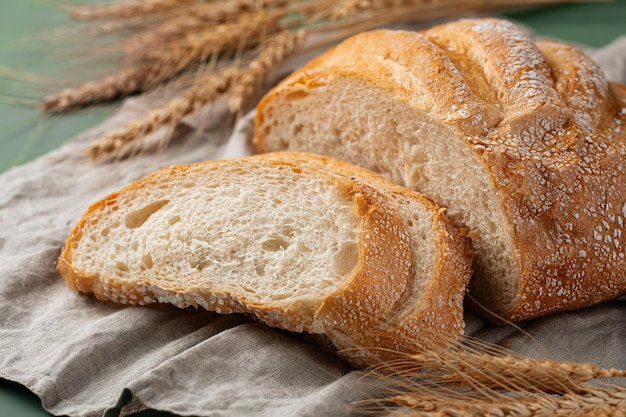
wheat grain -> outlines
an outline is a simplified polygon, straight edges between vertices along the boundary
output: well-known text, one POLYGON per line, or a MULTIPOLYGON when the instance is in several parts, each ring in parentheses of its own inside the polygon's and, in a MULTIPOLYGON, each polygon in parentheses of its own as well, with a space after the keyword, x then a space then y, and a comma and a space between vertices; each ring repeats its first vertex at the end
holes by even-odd
POLYGON ((406 0, 349 0, 345 1, 336 2, 334 7, 330 14, 330 18, 333 20, 340 20, 355 15, 364 11, 373 11, 385 8, 389 8, 428 3, 427 0, 408 1, 406 0))

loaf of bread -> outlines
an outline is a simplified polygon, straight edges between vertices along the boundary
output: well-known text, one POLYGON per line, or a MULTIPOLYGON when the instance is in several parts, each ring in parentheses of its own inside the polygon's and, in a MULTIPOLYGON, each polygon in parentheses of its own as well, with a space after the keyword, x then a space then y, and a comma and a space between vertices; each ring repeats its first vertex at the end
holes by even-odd
POLYGON ((58 269, 71 289, 94 294, 97 298, 127 304, 170 303, 182 308, 199 306, 220 313, 247 313, 272 326, 290 331, 325 335, 355 366, 366 366, 381 360, 379 352, 391 347, 385 334, 399 333, 412 340, 404 350, 414 349, 421 334, 434 332, 444 340, 458 339, 463 331, 462 301, 471 273, 468 240, 450 224, 443 210, 426 197, 400 187, 378 175, 341 161, 306 154, 277 153, 265 155, 164 168, 93 204, 71 232, 58 261, 58 269))
POLYGON ((558 41, 535 41, 513 23, 498 19, 467 19, 441 25, 419 33, 383 30, 358 34, 318 57, 285 79, 265 96, 258 106, 255 122, 255 140, 259 151, 307 151, 343 159, 380 173, 398 183, 429 195, 446 209, 454 225, 469 227, 476 253, 469 293, 477 305, 494 314, 493 319, 521 320, 591 305, 626 293, 626 184, 626 88, 606 81, 600 68, 578 49, 558 41))

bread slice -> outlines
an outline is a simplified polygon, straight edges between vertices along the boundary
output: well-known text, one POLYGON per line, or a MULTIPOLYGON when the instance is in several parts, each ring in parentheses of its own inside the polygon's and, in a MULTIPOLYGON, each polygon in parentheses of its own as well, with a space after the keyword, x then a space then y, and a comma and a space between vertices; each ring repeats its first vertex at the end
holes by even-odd
MULTIPOLYGON (((312 155, 284 153, 168 167, 146 177, 92 205, 72 231, 59 258, 58 269, 71 289, 94 294, 97 298, 127 304, 171 303, 181 308, 198 306, 221 313, 248 313, 270 325, 290 331, 325 334, 337 348, 382 347, 362 335, 378 331, 383 323, 414 305, 424 326, 441 325, 451 338, 460 337, 463 328, 462 297, 469 278, 466 241, 451 227, 441 208, 428 199, 401 188, 381 177, 346 163, 312 155), (436 297, 457 297, 451 305, 441 305, 436 297), (438 264, 444 256, 452 257, 447 265, 438 264), (460 278, 446 271, 457 267, 460 278)), ((361 367, 373 363, 376 357, 351 362, 361 367)))
POLYGON ((494 19, 468 19, 437 26, 421 33, 383 30, 358 34, 322 55, 285 79, 260 101, 255 120, 255 140, 259 151, 307 151, 343 159, 378 172, 400 184, 429 195, 448 209, 447 214, 456 226, 472 230, 475 274, 470 284, 470 295, 501 319, 520 320, 594 304, 626 293, 626 235, 621 234, 626 217, 626 188, 622 181, 626 167, 626 109, 622 87, 608 84, 598 66, 577 49, 559 42, 535 42, 509 21, 494 19))
POLYGON ((374 325, 355 334, 348 334, 339 329, 328 329, 328 334, 334 345, 348 361, 360 367, 394 359, 398 352, 414 353, 423 349, 425 344, 437 343, 446 345, 461 338, 464 329, 463 308, 464 297, 471 274, 471 261, 473 254, 465 231, 454 228, 445 214, 445 209, 437 205, 427 196, 414 192, 370 171, 340 160, 314 154, 291 152, 276 152, 265 154, 268 159, 280 161, 293 161, 326 171, 330 175, 355 179, 376 189, 387 197, 391 205, 403 221, 408 233, 413 262, 405 291, 388 314, 374 325))

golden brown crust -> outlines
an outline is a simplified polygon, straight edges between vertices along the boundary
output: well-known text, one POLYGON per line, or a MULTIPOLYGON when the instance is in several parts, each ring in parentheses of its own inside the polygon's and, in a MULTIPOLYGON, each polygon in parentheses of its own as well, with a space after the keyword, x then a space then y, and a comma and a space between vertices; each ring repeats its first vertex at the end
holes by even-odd
POLYGON ((388 203, 385 196, 372 188, 355 182, 351 192, 355 199, 357 212, 363 220, 359 240, 359 258, 358 267, 349 284, 328 296, 316 314, 327 327, 337 327, 349 332, 357 332, 372 325, 386 315, 405 290, 412 261, 412 256, 409 246, 407 231, 402 221, 388 203))
MULTIPOLYGON (((264 141, 266 110, 272 102, 299 91, 306 93, 339 77, 356 79, 395 96, 396 100, 432 117, 433 122, 447 127, 482 160, 489 173, 508 223, 502 225, 514 243, 515 263, 519 266, 516 298, 509 309, 498 312, 508 320, 522 320, 560 311, 582 308, 626 293, 626 271, 624 223, 626 219, 626 188, 623 184, 626 166, 626 108, 624 87, 607 83, 597 65, 576 48, 554 41, 535 42, 511 22, 495 19, 469 19, 442 25, 417 34, 389 31, 376 31, 358 35, 333 49, 290 76, 263 99, 257 109, 255 139, 260 151, 271 150, 264 141)), ((474 291, 479 282, 473 279, 474 291)))
POLYGON ((464 331, 463 302, 471 271, 471 253, 468 240, 451 224, 442 211, 434 212, 432 219, 437 249, 443 249, 437 253, 435 268, 432 272, 433 278, 419 298, 420 307, 399 320, 389 319, 359 333, 348 334, 336 329, 329 329, 328 334, 344 358, 358 368, 382 362, 397 360, 403 355, 421 352, 436 345, 449 347, 460 339, 464 331))

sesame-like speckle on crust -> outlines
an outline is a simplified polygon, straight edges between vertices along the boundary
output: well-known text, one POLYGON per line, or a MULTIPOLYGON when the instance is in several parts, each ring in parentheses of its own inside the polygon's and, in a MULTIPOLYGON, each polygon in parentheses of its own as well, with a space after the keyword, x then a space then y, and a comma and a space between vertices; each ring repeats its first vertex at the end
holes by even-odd
POLYGON ((622 218, 621 208, 626 198, 626 192, 621 180, 624 176, 624 132, 613 127, 620 125, 621 108, 610 95, 608 85, 599 67, 576 48, 556 41, 540 41, 535 43, 510 22, 489 19, 476 21, 468 20, 434 29, 441 36, 474 32, 472 54, 479 53, 486 57, 484 71, 499 93, 505 116, 501 125, 488 135, 483 156, 491 168, 494 180, 505 196, 504 205, 514 229, 522 262, 520 273, 519 301, 507 318, 517 320, 593 304, 626 292, 626 264, 623 257, 622 218))
POLYGON ((412 257, 404 224, 387 202, 387 198, 375 189, 355 181, 354 187, 351 191, 357 202, 357 209, 362 219, 359 263, 362 267, 357 269, 348 286, 338 289, 335 293, 330 295, 320 308, 317 315, 319 321, 326 327, 336 327, 352 333, 369 327, 388 312, 404 291, 408 278, 412 257))
MULTIPOLYGON (((416 353, 435 343, 446 346, 451 345, 461 337, 464 331, 463 304, 467 286, 471 275, 471 256, 467 256, 470 249, 470 241, 453 226, 441 211, 433 209, 431 213, 432 218, 433 232, 436 236, 435 241, 436 265, 424 293, 420 295, 420 301, 407 311, 404 305, 395 306, 398 311, 392 311, 385 319, 378 322, 373 326, 360 332, 346 332, 341 329, 333 328, 328 329, 327 333, 344 358, 357 367, 363 367, 384 361, 393 361, 405 354, 416 353)), ((407 301, 401 299, 399 303, 407 301)))

